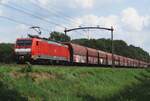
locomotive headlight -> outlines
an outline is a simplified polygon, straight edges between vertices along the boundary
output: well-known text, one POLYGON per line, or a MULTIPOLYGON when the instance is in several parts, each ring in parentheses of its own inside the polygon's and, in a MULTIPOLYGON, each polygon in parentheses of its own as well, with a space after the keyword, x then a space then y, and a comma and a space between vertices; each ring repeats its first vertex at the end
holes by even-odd
POLYGON ((31 52, 31 48, 25 48, 27 49, 22 48, 20 49, 15 49, 15 53, 22 54, 27 54, 31 52))

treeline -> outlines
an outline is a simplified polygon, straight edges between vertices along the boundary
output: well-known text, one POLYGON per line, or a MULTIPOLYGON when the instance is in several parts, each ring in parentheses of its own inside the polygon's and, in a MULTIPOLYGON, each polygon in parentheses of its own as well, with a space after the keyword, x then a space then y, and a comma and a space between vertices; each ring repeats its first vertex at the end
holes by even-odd
POLYGON ((0 63, 11 63, 15 62, 14 48, 14 44, 5 43, 1 43, 0 46, 0 63))
MULTIPOLYGON (((47 39, 59 42, 71 42, 85 46, 93 48, 104 51, 112 53, 111 52, 111 40, 109 39, 89 39, 91 40, 85 39, 80 39, 70 40, 72 39, 68 36, 62 33, 56 32, 52 32, 50 37, 47 39)), ((120 55, 131 58, 136 59, 147 61, 149 61, 150 60, 150 56, 148 52, 144 51, 142 48, 133 46, 134 45, 128 45, 125 41, 121 40, 115 40, 113 41, 114 45, 114 53, 120 55)), ((0 63, 11 63, 15 62, 15 61, 14 44, 5 43, 1 43, 0 46, 0 63)))

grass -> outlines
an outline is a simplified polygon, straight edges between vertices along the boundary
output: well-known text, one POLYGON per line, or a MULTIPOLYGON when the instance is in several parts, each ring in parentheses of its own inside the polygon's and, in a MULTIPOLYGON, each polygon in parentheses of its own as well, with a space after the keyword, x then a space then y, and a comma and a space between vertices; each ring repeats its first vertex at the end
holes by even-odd
POLYGON ((133 69, 113 68, 115 69, 109 68, 96 68, 90 67, 86 68, 80 67, 71 67, 59 66, 61 67, 55 66, 33 66, 32 68, 32 72, 28 72, 28 73, 21 72, 21 69, 26 66, 13 64, 11 65, 0 65, 0 101, 149 101, 150 97, 150 70, 144 69, 133 69))

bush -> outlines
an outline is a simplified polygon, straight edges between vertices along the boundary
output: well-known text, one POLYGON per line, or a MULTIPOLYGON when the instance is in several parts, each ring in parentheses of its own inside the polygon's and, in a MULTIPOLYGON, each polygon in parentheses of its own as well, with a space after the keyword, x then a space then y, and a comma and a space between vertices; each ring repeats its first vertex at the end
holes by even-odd
POLYGON ((14 44, 9 44, 4 43, 0 44, 0 55, 1 59, 0 57, 0 63, 11 63, 15 62, 15 57, 14 48, 14 44))
POLYGON ((31 66, 30 62, 26 62, 26 63, 25 67, 21 69, 21 72, 26 73, 32 72, 32 64, 31 66))

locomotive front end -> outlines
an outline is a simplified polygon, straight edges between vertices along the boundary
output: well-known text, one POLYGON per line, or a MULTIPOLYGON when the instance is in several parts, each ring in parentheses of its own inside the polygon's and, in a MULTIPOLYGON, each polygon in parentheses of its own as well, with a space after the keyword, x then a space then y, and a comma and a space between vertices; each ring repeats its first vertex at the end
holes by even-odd
POLYGON ((22 38, 21 39, 17 39, 15 47, 15 51, 14 49, 16 57, 17 64, 18 63, 25 63, 26 61, 30 61, 31 59, 31 53, 32 47, 31 49, 32 45, 32 39, 28 38, 27 39, 23 38, 25 39, 22 38))

